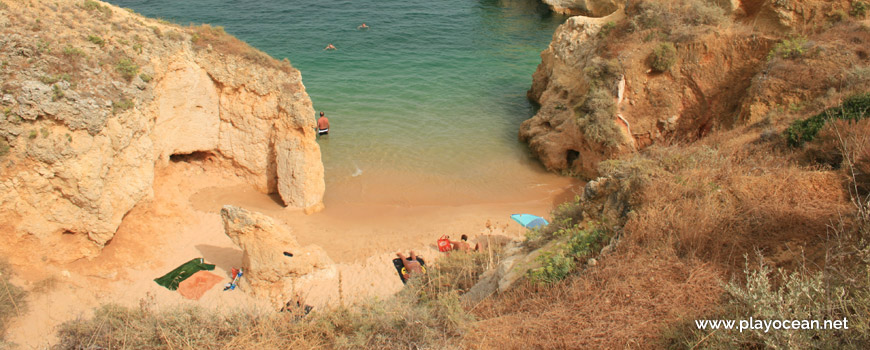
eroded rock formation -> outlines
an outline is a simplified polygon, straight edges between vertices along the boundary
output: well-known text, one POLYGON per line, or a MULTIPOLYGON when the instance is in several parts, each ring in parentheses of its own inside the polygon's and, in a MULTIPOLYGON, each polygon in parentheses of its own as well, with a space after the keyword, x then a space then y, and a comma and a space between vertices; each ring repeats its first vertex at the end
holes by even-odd
POLYGON ((623 1, 611 0, 542 0, 542 2, 548 5, 553 11, 564 14, 571 15, 581 15, 593 17, 601 17, 613 13, 623 1))
POLYGON ((112 238, 123 218, 136 204, 151 199, 155 171, 175 156, 195 154, 217 159, 227 169, 265 193, 278 193, 286 206, 300 208, 319 206, 324 192, 323 168, 314 132, 314 112, 298 71, 287 62, 280 63, 219 30, 211 27, 185 28, 146 18, 104 3, 63 0, 57 2, 28 4, 4 2, 0 9, 0 48, 2 92, 0 96, 0 202, 0 229, 8 246, 35 252, 49 252, 41 260, 67 261, 96 255, 112 238))
MULTIPOLYGON (((859 62, 861 55, 828 40, 791 42, 799 52, 807 53, 814 44, 825 58, 804 54, 799 65, 788 62, 794 58, 770 55, 777 43, 795 36, 790 33, 817 27, 833 20, 826 13, 842 13, 851 6, 846 1, 810 2, 716 1, 640 0, 616 3, 620 8, 605 17, 573 16, 558 28, 549 47, 543 53, 527 97, 541 106, 534 117, 522 123, 518 135, 549 170, 596 178, 599 161, 638 150, 658 142, 680 142, 697 140, 713 129, 757 122, 779 105, 797 104, 820 95, 829 84, 820 79, 802 79, 798 70, 819 70, 833 74, 859 62), (667 64, 656 70, 652 63, 658 57, 667 64)), ((863 38, 855 37, 854 42, 864 42, 863 38)))
POLYGON ((337 270, 323 249, 315 245, 301 246, 287 227, 280 224, 268 216, 233 206, 224 206, 221 212, 225 232, 243 251, 242 267, 244 272, 240 286, 254 295, 267 300, 277 309, 303 295, 309 298, 308 291, 313 285, 327 283, 331 284, 333 288, 328 289, 335 293, 339 292, 337 270))

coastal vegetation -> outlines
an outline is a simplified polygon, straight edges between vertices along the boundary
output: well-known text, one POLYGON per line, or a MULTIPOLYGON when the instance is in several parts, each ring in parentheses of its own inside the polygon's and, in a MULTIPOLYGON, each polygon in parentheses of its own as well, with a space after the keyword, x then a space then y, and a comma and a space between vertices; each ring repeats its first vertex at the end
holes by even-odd
POLYGON ((658 72, 667 72, 676 61, 676 49, 672 43, 666 42, 667 43, 662 43, 654 49, 650 58, 652 69, 658 72))
MULTIPOLYGON (((5 261, 0 261, 0 349, 8 345, 4 339, 4 335, 12 318, 20 315, 25 311, 26 305, 25 299, 28 294, 23 289, 10 282, 13 272, 5 261)), ((0 142, 0 157, 4 156, 3 144, 4 143, 0 142)))
MULTIPOLYGON (((107 303, 92 314, 59 326, 57 349, 166 349, 335 348, 339 349, 496 348, 867 348, 870 344, 870 118, 870 75, 865 51, 858 45, 817 49, 824 38, 765 33, 763 39, 752 43, 764 77, 745 89, 757 94, 731 98, 692 92, 711 104, 734 105, 761 100, 762 118, 713 115, 715 127, 693 129, 690 133, 664 138, 641 150, 597 162, 597 177, 578 190, 583 194, 553 210, 548 227, 530 231, 520 248, 524 254, 542 249, 536 263, 513 288, 468 306, 462 299, 486 272, 497 268, 505 253, 496 248, 480 254, 453 253, 433 263, 426 276, 412 280, 397 296, 306 313, 300 307, 277 313, 270 310, 215 310, 199 307, 159 308, 152 300, 143 299, 138 308, 107 303), (849 331, 804 330, 774 331, 698 330, 698 319, 849 319, 849 331), (821 66, 812 56, 833 52, 854 62, 855 67, 842 67, 843 81, 792 74, 821 66)), ((666 72, 642 77, 645 87, 671 78, 681 90, 702 91, 684 65, 703 60, 689 39, 715 26, 746 28, 711 2, 641 1, 631 8, 624 23, 607 22, 594 38, 602 42, 583 70, 583 97, 563 106, 587 139, 614 148, 626 141, 615 119, 618 81, 628 70, 666 72), (635 50, 651 61, 620 62, 619 52, 635 50)), ((212 25, 182 27, 166 22, 152 22, 145 30, 109 40, 93 35, 60 45, 31 42, 26 52, 39 60, 37 65, 16 57, 15 66, 40 68, 23 74, 50 94, 51 102, 67 101, 94 82, 92 72, 107 70, 104 80, 124 79, 125 90, 85 90, 106 100, 105 113, 119 114, 142 102, 128 92, 147 88, 154 77, 142 57, 151 39, 239 56, 256 64, 289 71, 289 61, 277 61, 212 25)), ((57 131, 56 122, 22 118, 6 107, 1 122, 21 128, 0 138, 0 160, 10 154, 10 139, 21 149, 56 138, 72 142, 71 134, 57 131)), ((27 292, 10 282, 11 271, 0 263, 0 334, 25 307, 27 292)), ((837 15, 835 27, 849 42, 866 44, 867 27, 837 15)), ((111 7, 87 0, 76 7, 103 20, 112 16, 111 7)), ((652 94, 640 97, 669 106, 688 106, 694 97, 672 100, 652 94)), ((665 114, 644 120, 669 133, 665 114)), ((865 17, 866 3, 853 0, 850 15, 865 17)), ((23 87, 6 81, 3 93, 16 94, 23 87)), ((709 46, 733 44, 709 41, 709 46)))
POLYGON ((870 116, 870 93, 866 93, 849 97, 839 106, 829 108, 814 116, 801 120, 794 121, 785 131, 785 136, 790 146, 801 146, 807 142, 812 141, 823 127, 831 121, 838 120, 845 120, 855 122, 870 116))
POLYGON ((292 69, 289 60, 285 59, 281 61, 277 61, 265 53, 252 47, 248 44, 225 32, 224 28, 220 26, 212 26, 207 24, 196 26, 191 26, 186 29, 191 33, 190 39, 196 49, 213 49, 226 54, 238 55, 258 64, 264 65, 281 70, 286 72, 292 69))
POLYGON ((57 349, 109 348, 116 349, 134 348, 153 349, 191 348, 230 349, 271 348, 392 349, 425 348, 456 349, 455 340, 464 335, 476 318, 460 304, 459 293, 473 285, 477 278, 486 268, 498 263, 498 250, 493 255, 456 252, 443 258, 422 277, 412 279, 398 295, 382 300, 373 299, 355 306, 343 306, 327 310, 316 310, 307 316, 301 308, 295 308, 279 313, 263 310, 234 310, 222 312, 196 307, 181 307, 169 310, 157 309, 153 302, 143 299, 138 309, 108 304, 97 310, 92 318, 70 321, 59 327, 57 349))

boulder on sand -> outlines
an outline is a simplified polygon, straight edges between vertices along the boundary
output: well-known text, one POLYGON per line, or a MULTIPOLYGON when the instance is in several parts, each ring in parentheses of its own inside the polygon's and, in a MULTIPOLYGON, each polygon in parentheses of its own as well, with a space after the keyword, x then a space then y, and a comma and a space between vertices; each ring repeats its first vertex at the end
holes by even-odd
MULTIPOLYGON (((322 292, 324 284, 336 284, 334 289, 337 297, 338 289, 337 271, 333 262, 321 247, 315 245, 301 246, 287 227, 278 223, 270 217, 238 207, 226 205, 220 211, 226 235, 243 251, 242 267, 245 273, 240 281, 240 287, 257 297, 270 301, 277 309, 298 296, 307 296, 307 291, 316 285, 322 292)), ((322 299, 330 299, 320 291, 317 296, 322 299)))

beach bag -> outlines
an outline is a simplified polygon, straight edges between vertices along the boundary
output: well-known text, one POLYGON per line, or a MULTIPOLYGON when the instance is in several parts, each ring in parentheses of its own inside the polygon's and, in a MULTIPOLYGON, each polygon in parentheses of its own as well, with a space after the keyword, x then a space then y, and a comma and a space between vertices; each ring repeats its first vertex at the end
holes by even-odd
POLYGON ((453 249, 449 241, 449 239, 447 235, 443 235, 442 237, 437 240, 437 245, 440 252, 447 252, 453 249))

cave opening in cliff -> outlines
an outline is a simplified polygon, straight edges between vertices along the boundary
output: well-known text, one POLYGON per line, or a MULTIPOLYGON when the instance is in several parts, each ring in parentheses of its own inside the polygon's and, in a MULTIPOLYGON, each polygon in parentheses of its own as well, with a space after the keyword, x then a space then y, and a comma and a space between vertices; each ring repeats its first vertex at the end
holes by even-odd
POLYGON ((566 159, 568 168, 573 168, 573 163, 579 158, 580 154, 577 150, 569 149, 566 154, 566 159))
POLYGON ((170 159, 173 163, 186 162, 186 163, 210 161, 214 158, 214 154, 209 151, 195 151, 190 153, 179 153, 171 155, 170 159))

